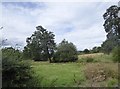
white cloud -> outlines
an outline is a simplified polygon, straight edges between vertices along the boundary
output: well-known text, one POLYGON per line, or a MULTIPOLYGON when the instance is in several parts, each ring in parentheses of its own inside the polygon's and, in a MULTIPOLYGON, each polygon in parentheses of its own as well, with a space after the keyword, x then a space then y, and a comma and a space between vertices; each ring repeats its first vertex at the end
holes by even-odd
POLYGON ((106 9, 111 5, 113 5, 113 3, 96 2, 86 3, 72 3, 62 2, 60 3, 56 2, 50 3, 46 2, 42 7, 38 4, 42 4, 40 3, 33 3, 39 6, 35 8, 28 8, 24 7, 20 4, 15 5, 13 4, 3 4, 3 22, 4 30, 2 31, 3 33, 3 37, 6 38, 11 41, 14 45, 17 43, 21 43, 19 44, 25 45, 26 36, 27 37, 29 37, 34 32, 36 28, 35 27, 39 25, 41 25, 50 31, 54 32, 56 36, 55 39, 58 44, 62 39, 66 38, 68 40, 72 42, 76 45, 79 50, 81 50, 85 48, 90 48, 94 46, 100 45, 105 39, 106 32, 105 34, 103 26, 103 20, 102 16, 106 9))
POLYGON ((113 0, 115 1, 111 0, 101 0, 103 1, 99 0, 88 0, 90 1, 86 0, 4 0, 4 2, 118 2, 120 0, 113 0))

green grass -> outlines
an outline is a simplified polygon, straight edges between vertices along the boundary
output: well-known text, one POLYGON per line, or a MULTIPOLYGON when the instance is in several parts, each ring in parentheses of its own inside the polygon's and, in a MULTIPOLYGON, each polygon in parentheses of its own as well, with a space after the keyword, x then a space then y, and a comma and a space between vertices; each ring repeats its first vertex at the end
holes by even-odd
POLYGON ((107 86, 109 87, 113 87, 118 85, 118 80, 116 79, 109 79, 107 82, 107 86))
POLYGON ((87 56, 89 56, 91 57, 95 60, 99 60, 96 64, 96 62, 91 63, 83 62, 79 62, 80 59, 78 61, 78 62, 61 63, 57 63, 41 62, 36 62, 32 61, 32 67, 34 72, 34 76, 38 79, 31 83, 34 85, 35 82, 38 87, 40 86, 49 87, 81 87, 99 86, 113 86, 117 84, 116 79, 118 78, 116 77, 113 76, 117 76, 119 75, 116 75, 118 71, 118 64, 116 63, 112 63, 110 55, 100 54, 93 54, 91 55, 79 55, 79 58, 84 58, 87 56), (91 70, 94 71, 96 71, 98 69, 106 71, 106 74, 107 76, 109 78, 104 81, 98 82, 93 82, 89 79, 87 79, 85 72, 85 70, 88 76, 92 74, 91 70), (101 58, 101 62, 100 60, 101 58), (112 78, 114 77, 114 79, 112 78), (112 80, 109 80, 110 79, 112 80), (94 85, 91 85, 92 84, 94 85))
POLYGON ((33 64, 33 68, 35 72, 35 73, 41 81, 41 82, 41 84, 39 85, 44 86, 60 86, 58 87, 63 86, 76 86, 80 84, 82 84, 83 81, 85 81, 85 77, 83 71, 82 73, 82 69, 83 69, 81 64, 77 63, 56 63, 40 62, 34 62, 33 64), (42 76, 43 79, 41 80, 41 79, 42 76))

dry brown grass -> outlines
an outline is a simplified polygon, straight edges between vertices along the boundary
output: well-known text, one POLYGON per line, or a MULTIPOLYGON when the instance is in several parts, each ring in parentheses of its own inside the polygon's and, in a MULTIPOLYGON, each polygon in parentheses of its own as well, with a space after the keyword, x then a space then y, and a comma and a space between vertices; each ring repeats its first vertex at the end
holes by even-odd
POLYGON ((98 75, 96 74, 105 74, 106 78, 109 77, 117 78, 118 76, 118 63, 87 63, 85 67, 85 73, 87 78, 89 78, 89 79, 94 77, 98 75))
POLYGON ((107 81, 109 78, 118 79, 118 63, 87 63, 85 66, 84 70, 86 78, 88 79, 86 80, 89 80, 91 84, 95 84, 101 82, 107 81))
POLYGON ((106 81, 107 81, 111 78, 114 79, 118 79, 118 63, 87 63, 85 67, 85 71, 84 69, 85 75, 86 77, 89 82, 90 85, 91 83, 91 86, 94 86, 94 84, 98 84, 99 87, 99 83, 106 81))

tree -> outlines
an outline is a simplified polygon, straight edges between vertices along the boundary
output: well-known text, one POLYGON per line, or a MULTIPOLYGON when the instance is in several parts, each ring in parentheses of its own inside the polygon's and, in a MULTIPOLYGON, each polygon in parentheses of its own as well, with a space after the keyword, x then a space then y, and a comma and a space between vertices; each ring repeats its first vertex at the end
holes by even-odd
POLYGON ((85 50, 83 52, 87 54, 88 53, 89 53, 91 52, 87 49, 83 49, 85 50))
POLYGON ((97 53, 101 51, 101 47, 95 47, 97 46, 93 47, 91 51, 94 53, 97 53))
POLYGON ((107 53, 105 54, 109 54, 114 48, 115 47, 118 45, 118 41, 114 40, 116 39, 112 39, 110 40, 108 39, 106 40, 102 43, 101 48, 102 52, 107 53))
POLYGON ((109 39, 115 37, 119 38, 120 40, 120 18, 118 17, 119 7, 118 7, 114 5, 110 7, 109 7, 104 14, 103 17, 105 21, 103 27, 104 25, 105 30, 107 34, 107 38, 109 39))
POLYGON ((107 38, 105 42, 102 42, 104 43, 100 46, 102 46, 102 50, 106 53, 110 53, 114 48, 114 47, 118 46, 120 42, 119 43, 120 37, 120 18, 118 17, 118 13, 120 9, 118 6, 112 5, 114 6, 109 7, 104 14, 103 17, 105 21, 103 27, 104 25, 104 28, 107 34, 107 38))
POLYGON ((26 41, 27 43, 27 45, 24 49, 24 56, 25 54, 28 58, 28 56, 32 58, 34 60, 38 60, 36 61, 42 60, 44 61, 49 59, 50 63, 51 61, 51 59, 54 53, 54 48, 55 50, 56 45, 54 41, 54 37, 55 35, 51 32, 49 32, 41 26, 37 26, 36 29, 38 30, 34 32, 31 37, 28 37, 26 41))
POLYGON ((55 54, 53 58, 53 62, 70 62, 68 61, 72 62, 76 61, 78 59, 77 54, 77 50, 74 44, 70 42, 70 43, 64 39, 58 46, 55 54))

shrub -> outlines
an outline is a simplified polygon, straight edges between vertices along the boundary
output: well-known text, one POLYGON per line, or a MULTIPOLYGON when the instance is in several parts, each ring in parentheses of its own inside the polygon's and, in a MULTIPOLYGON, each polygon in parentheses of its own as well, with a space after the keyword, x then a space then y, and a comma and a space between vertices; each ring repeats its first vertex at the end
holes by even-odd
POLYGON ((56 62, 73 62, 77 60, 78 59, 77 54, 77 50, 74 44, 70 42, 70 43, 67 41, 63 40, 58 46, 55 54, 54 55, 53 60, 51 61, 56 62))
POLYGON ((23 87, 27 86, 27 85, 26 81, 27 83, 31 77, 31 72, 30 68, 31 69, 30 65, 28 61, 24 61, 20 58, 22 57, 18 55, 19 53, 20 52, 12 48, 4 48, 6 49, 2 49, 2 86, 5 87, 23 87))
POLYGON ((80 62, 93 62, 94 60, 94 58, 90 57, 84 57, 86 58, 82 58, 81 57, 80 62))
POLYGON ((114 48, 112 52, 113 56, 113 61, 116 62, 120 62, 120 46, 118 46, 114 48))
POLYGON ((2 67, 3 68, 2 71, 3 76, 2 74, 3 87, 19 87, 20 86, 21 87, 26 86, 25 83, 25 82, 29 80, 30 76, 30 68, 29 64, 22 61, 20 61, 12 59, 7 58, 3 58, 2 64, 3 62, 2 67))

